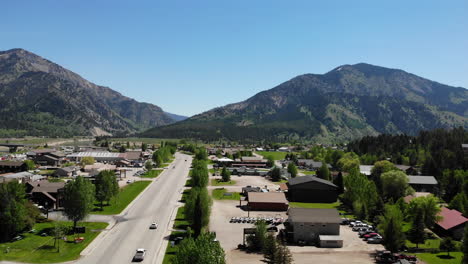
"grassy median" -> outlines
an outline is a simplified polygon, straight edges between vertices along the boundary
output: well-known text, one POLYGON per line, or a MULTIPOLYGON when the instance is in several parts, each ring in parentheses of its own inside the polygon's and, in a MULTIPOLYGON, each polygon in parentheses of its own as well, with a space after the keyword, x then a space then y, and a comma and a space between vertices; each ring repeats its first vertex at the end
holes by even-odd
MULTIPOLYGON (((57 247, 54 246, 54 238, 50 235, 54 227, 54 222, 46 222, 44 223, 38 223, 34 225, 35 233, 25 233, 21 235, 25 238, 15 242, 4 243, 0 244, 0 260, 34 263, 53 263, 69 261, 78 259, 82 250, 87 247, 100 232, 101 229, 105 229, 108 224, 106 223, 94 222, 82 222, 78 224, 87 228, 85 234, 67 235, 67 241, 61 241, 59 245, 61 251, 57 252, 57 247), (79 243, 74 243, 74 238, 78 236, 84 238, 83 242, 79 243), (47 236, 41 236, 42 233, 47 233, 47 236)), ((65 222, 68 226, 72 227, 72 222, 65 222)))
POLYGON ((137 196, 153 181, 137 181, 126 186, 122 188, 117 196, 111 200, 109 205, 104 204, 102 212, 99 203, 94 204, 96 207, 92 214, 111 215, 121 213, 137 196))

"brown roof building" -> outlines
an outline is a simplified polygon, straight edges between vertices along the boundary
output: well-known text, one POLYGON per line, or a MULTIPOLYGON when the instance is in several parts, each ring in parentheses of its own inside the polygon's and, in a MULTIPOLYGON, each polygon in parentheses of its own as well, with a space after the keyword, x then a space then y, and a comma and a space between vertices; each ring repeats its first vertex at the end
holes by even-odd
POLYGON ((248 205, 250 210, 278 211, 287 211, 289 207, 289 204, 284 193, 282 192, 248 192, 247 195, 248 205))

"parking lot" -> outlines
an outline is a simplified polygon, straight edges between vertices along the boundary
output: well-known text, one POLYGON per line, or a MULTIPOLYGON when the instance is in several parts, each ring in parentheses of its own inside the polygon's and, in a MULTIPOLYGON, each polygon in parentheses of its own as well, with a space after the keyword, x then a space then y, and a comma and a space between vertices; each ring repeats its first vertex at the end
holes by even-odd
MULTIPOLYGON (((230 223, 231 217, 247 217, 249 212, 239 209, 239 201, 223 200, 214 200, 210 220, 210 230, 216 232, 217 237, 226 253, 227 263, 260 263, 263 255, 257 254, 249 254, 243 251, 237 250, 237 245, 243 243, 243 229, 253 227, 253 223, 230 223)), ((368 244, 359 237, 357 232, 353 232, 351 227, 342 225, 340 228, 340 233, 343 238, 343 248, 319 248, 311 246, 299 247, 301 246, 289 246, 291 252, 295 263, 309 263, 313 260, 314 263, 358 263, 362 264, 369 263, 374 263, 374 259, 370 254, 378 250, 383 250, 383 245, 368 244)), ((259 176, 232 176, 231 179, 236 181, 236 185, 227 186, 223 186, 230 191, 241 191, 241 187, 248 185, 255 186, 262 186, 266 185, 270 188, 274 188, 278 186, 259 176)), ((287 219, 286 212, 258 211, 250 211, 250 217, 261 217, 282 218, 287 219)), ((278 228, 282 229, 284 225, 279 225, 278 228)))

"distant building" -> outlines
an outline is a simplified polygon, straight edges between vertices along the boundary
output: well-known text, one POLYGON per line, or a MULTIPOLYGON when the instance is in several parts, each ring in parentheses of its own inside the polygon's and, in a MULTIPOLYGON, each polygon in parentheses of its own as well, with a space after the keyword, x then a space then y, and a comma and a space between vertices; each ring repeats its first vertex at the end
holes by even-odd
POLYGON ((26 171, 27 169, 27 165, 22 161, 0 161, 0 173, 13 172, 17 172, 26 171))
POLYGON ((87 173, 88 173, 89 177, 92 177, 97 175, 102 171, 107 171, 105 170, 111 171, 115 171, 117 167, 116 165, 113 165, 101 163, 95 163, 92 165, 86 165, 84 168, 84 172, 87 173))
POLYGON ((415 191, 420 192, 428 192, 435 193, 437 190, 438 183, 435 177, 433 176, 408 176, 409 184, 415 191))
POLYGON ((250 192, 261 192, 261 188, 260 187, 252 186, 245 186, 247 187, 242 187, 242 194, 248 196, 246 195, 250 192))
POLYGON ((103 152, 77 152, 79 153, 74 153, 67 156, 69 158, 77 162, 80 162, 83 157, 92 157, 98 162, 116 162, 125 159, 126 156, 125 153, 104 152, 103 152))
MULTIPOLYGON (((323 164, 321 161, 315 161, 311 159, 299 159, 297 160, 297 164, 300 168, 304 168, 312 170, 317 170, 321 168, 323 164)), ((333 167, 329 164, 327 164, 327 167, 330 169, 333 167)))
POLYGON ((268 211, 288 211, 289 204, 284 193, 282 192, 248 192, 247 195, 249 210, 268 211))
POLYGON ((59 168, 55 171, 53 175, 56 177, 73 177, 77 176, 79 171, 80 171, 80 167, 76 166, 67 166, 69 167, 59 168))
POLYGON ((332 203, 337 201, 339 191, 338 187, 334 184, 326 180, 316 177, 317 176, 307 175, 309 176, 304 176, 292 178, 287 182, 288 197, 290 201, 298 202, 321 203, 332 203))
POLYGON ((26 171, 23 172, 13 173, 0 174, 0 183, 3 182, 7 182, 15 180, 19 182, 19 183, 23 183, 37 181, 46 178, 45 176, 38 175, 30 173, 26 171))
POLYGON ((438 215, 442 217, 442 220, 436 223, 435 227, 435 231, 441 236, 450 236, 455 239, 459 240, 463 237, 464 227, 468 219, 462 215, 462 213, 456 210, 452 210, 442 206, 440 214, 438 215))
POLYGON ((332 237, 324 237, 325 240, 330 241, 336 241, 326 243, 328 247, 342 247, 342 240, 340 236, 340 227, 341 219, 337 210, 335 209, 300 208, 290 208, 288 212, 288 219, 285 225, 288 238, 296 243, 303 241, 309 244, 315 244, 318 240, 320 236, 334 236, 332 237))
POLYGON ((242 157, 241 159, 237 159, 233 162, 231 166, 234 167, 238 167, 257 168, 262 168, 267 167, 267 160, 262 158, 263 157, 242 157))

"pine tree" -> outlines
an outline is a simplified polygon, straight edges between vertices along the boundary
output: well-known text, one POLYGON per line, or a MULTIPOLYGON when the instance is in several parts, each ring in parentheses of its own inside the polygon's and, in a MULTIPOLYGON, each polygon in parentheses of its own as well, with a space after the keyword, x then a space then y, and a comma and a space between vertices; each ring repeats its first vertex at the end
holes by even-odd
POLYGON ((278 246, 276 239, 273 234, 272 235, 271 233, 267 235, 264 246, 263 250, 264 258, 264 262, 268 264, 275 264, 275 257, 277 252, 278 246))
POLYGON ((278 243, 278 246, 275 255, 275 264, 289 264, 293 263, 293 260, 292 255, 287 246, 281 243, 278 243))
POLYGON ((230 182, 230 178, 231 174, 229 170, 228 171, 226 167, 223 167, 221 174, 222 178, 223 181, 226 182, 230 182))
POLYGON ((424 243, 425 241, 425 234, 424 227, 425 229, 424 220, 424 215, 422 210, 418 209, 416 214, 413 218, 412 225, 412 227, 409 232, 409 240, 414 243, 415 243, 417 248, 418 248, 420 243, 424 243))
POLYGON ((464 232, 463 240, 463 244, 461 249, 463 253, 463 255, 462 264, 468 264, 468 225, 465 225, 464 232))

